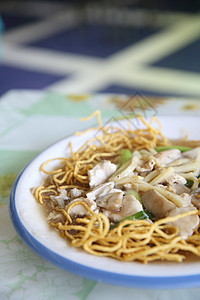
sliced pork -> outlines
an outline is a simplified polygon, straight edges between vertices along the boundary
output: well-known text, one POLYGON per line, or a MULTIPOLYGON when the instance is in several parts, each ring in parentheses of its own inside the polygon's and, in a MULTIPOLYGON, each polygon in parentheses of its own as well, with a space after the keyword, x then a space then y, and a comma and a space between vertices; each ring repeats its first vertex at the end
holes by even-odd
POLYGON ((176 205, 167 199, 163 196, 157 191, 153 189, 151 189, 149 190, 143 194, 142 198, 142 202, 146 209, 153 213, 157 218, 161 218, 165 217, 168 212, 176 207, 176 205))
POLYGON ((92 187, 98 186, 98 185, 103 183, 116 171, 117 167, 116 165, 112 163, 108 160, 103 160, 103 161, 99 163, 92 169, 88 171, 89 184, 91 188, 92 187))

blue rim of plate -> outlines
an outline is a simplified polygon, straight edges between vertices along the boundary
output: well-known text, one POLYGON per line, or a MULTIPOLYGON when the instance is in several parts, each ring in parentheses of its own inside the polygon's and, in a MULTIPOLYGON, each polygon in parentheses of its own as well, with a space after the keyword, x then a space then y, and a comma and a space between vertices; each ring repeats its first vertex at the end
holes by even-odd
POLYGON ((66 258, 45 246, 32 235, 26 228, 21 220, 16 207, 16 201, 15 197, 19 182, 23 174, 32 162, 43 152, 58 142, 67 138, 63 138, 49 146, 40 153, 33 158, 25 167, 21 172, 15 181, 12 187, 10 195, 9 208, 9 212, 11 220, 14 226, 16 231, 20 237, 30 249, 44 259, 56 266, 79 276, 81 276, 94 281, 123 286, 136 288, 155 289, 167 289, 190 288, 200 287, 200 270, 199 274, 179 276, 147 276, 133 275, 121 274, 113 272, 106 271, 95 268, 78 263, 66 258))

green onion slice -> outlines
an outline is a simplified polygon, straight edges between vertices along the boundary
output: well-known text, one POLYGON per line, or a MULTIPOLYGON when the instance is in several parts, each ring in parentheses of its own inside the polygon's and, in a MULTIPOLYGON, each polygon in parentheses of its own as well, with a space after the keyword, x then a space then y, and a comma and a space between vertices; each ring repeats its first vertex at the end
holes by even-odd
POLYGON ((181 151, 182 152, 188 151, 192 149, 191 147, 182 146, 178 146, 175 145, 171 146, 159 146, 155 147, 155 149, 157 152, 161 152, 167 150, 173 149, 177 149, 181 151))

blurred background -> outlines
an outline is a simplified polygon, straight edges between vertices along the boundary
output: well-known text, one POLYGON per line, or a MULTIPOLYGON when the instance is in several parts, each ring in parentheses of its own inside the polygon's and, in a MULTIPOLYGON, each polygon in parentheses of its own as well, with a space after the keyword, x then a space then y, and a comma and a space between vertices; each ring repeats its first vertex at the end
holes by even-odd
POLYGON ((139 92, 148 95, 163 96, 168 95, 185 97, 200 96, 200 0, 193 1, 153 0, 73 0, 69 1, 25 0, 0 0, 0 14, 2 23, 0 29, 2 33, 1 42, 0 79, 0 96, 13 89, 43 89, 60 93, 94 93, 98 92, 115 93, 125 93, 132 94, 139 92))

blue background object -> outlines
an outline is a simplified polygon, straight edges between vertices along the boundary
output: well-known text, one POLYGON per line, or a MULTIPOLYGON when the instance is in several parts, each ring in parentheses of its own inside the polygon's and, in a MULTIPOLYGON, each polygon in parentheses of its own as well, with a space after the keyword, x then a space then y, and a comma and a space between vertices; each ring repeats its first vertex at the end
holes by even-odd
MULTIPOLYGON (((146 95, 200 97, 200 62, 199 58, 200 48, 200 19, 200 1, 160 1, 91 1, 87 0, 81 1, 41 1, 28 0, 24 2, 7 0, 0 3, 1 16, 4 24, 4 29, 2 40, 5 51, 1 56, 0 75, 0 96, 13 89, 46 89, 57 92, 76 93, 88 93, 102 92, 117 93, 121 92, 133 94, 137 91, 146 95)), ((3 30, 2 22, 0 20, 0 31, 3 30)))

